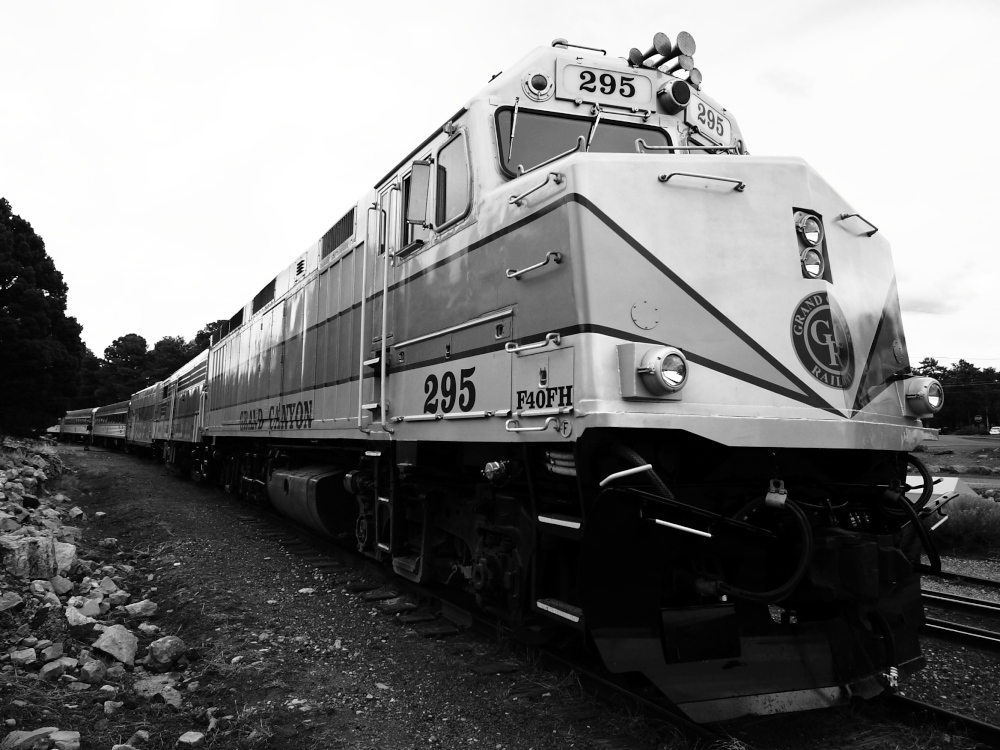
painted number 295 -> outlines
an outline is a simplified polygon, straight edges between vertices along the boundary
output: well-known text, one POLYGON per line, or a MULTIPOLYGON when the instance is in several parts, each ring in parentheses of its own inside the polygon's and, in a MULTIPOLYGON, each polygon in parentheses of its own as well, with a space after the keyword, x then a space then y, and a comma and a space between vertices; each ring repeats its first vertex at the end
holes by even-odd
POLYGON ((439 389, 439 381, 437 376, 433 374, 428 375, 424 384, 424 392, 426 396, 423 413, 434 414, 439 410, 445 413, 450 413, 457 404, 462 413, 472 410, 476 400, 476 388, 470 377, 475 373, 475 368, 461 369, 458 380, 453 372, 447 371, 440 377, 440 398, 438 397, 439 389))
POLYGON ((632 82, 636 77, 622 76, 619 82, 615 75, 608 73, 596 74, 589 70, 583 70, 580 74, 581 83, 580 90, 592 93, 596 92, 599 86, 601 94, 610 95, 616 92, 623 97, 630 98, 635 95, 636 89, 632 82))
POLYGON ((722 118, 718 116, 714 111, 706 107, 703 103, 699 102, 697 108, 698 112, 697 117, 698 121, 707 126, 708 129, 715 132, 720 136, 725 136, 724 122, 722 118))

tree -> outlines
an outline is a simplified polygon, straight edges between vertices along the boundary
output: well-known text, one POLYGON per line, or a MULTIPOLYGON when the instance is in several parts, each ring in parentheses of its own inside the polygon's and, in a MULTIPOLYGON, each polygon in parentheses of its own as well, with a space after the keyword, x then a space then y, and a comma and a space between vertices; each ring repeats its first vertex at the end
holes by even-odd
POLYGON ((914 374, 921 376, 930 377, 934 378, 940 381, 946 376, 947 369, 939 363, 937 359, 928 357, 923 359, 914 369, 914 374))
POLYGON ((162 380, 174 372, 189 361, 193 356, 188 345, 182 336, 166 336, 156 343, 148 355, 146 377, 147 384, 162 380))
POLYGON ((86 346, 83 353, 79 375, 78 393, 71 403, 71 409, 77 409, 96 406, 100 403, 97 398, 97 392, 103 381, 104 374, 102 369, 106 363, 100 359, 86 346))
POLYGON ((192 357, 210 346, 212 335, 229 321, 221 319, 206 324, 202 329, 198 331, 194 339, 189 345, 189 350, 192 357))
POLYGON ((133 394, 149 384, 148 376, 149 363, 146 340, 138 334, 130 333, 115 339, 110 346, 105 349, 104 354, 105 365, 102 369, 104 376, 101 384, 95 394, 98 405, 110 404, 127 399, 133 394))
POLYGON ((27 221, 14 214, 8 201, 0 197, 0 430, 18 434, 36 433, 57 422, 67 409, 77 387, 77 376, 84 347, 80 337, 82 328, 74 318, 65 315, 67 287, 42 241, 27 221))

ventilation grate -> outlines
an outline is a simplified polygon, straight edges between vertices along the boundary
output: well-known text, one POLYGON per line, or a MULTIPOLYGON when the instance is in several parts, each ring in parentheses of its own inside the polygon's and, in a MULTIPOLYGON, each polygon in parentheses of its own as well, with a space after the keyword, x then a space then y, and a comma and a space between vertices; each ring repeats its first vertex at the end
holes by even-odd
POLYGON ((272 279, 254 298, 252 306, 252 313, 253 315, 275 298, 276 279, 272 279))
POLYGON ((355 209, 353 206, 350 211, 341 218, 322 238, 322 252, 321 257, 325 258, 342 245, 352 236, 354 228, 355 209))

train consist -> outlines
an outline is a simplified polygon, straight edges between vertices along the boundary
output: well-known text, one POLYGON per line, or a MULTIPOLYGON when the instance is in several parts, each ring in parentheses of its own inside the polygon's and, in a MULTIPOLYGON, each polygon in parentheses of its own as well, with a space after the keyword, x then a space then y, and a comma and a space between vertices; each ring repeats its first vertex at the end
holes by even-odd
POLYGON ((460 590, 528 641, 575 633, 614 671, 652 685, 697 722, 819 707, 878 692, 899 675, 921 667, 919 553, 928 540, 917 514, 929 495, 929 482, 913 506, 905 498, 910 450, 936 434, 920 421, 940 409, 944 394, 936 380, 911 376, 889 246, 876 229, 800 158, 750 157, 733 114, 703 92, 691 35, 656 35, 652 48, 618 59, 560 40, 534 51, 463 105, 227 321, 202 356, 124 403, 94 410, 96 436, 151 449, 165 461, 333 536, 352 539, 360 550, 410 581, 460 590))

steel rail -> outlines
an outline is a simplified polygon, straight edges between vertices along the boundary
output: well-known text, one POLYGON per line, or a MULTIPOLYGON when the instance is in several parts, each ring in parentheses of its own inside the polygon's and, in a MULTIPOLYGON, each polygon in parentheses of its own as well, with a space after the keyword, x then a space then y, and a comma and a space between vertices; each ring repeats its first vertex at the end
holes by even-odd
POLYGON ((936 640, 972 647, 978 650, 1000 653, 1000 633, 933 618, 926 618, 924 624, 918 628, 918 633, 936 640))
POLYGON ((1000 620, 1000 603, 952 594, 950 593, 922 590, 922 600, 925 607, 931 607, 947 611, 960 612, 992 619, 1000 620))

